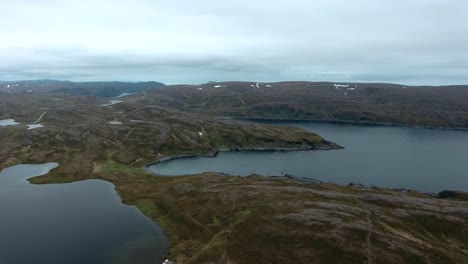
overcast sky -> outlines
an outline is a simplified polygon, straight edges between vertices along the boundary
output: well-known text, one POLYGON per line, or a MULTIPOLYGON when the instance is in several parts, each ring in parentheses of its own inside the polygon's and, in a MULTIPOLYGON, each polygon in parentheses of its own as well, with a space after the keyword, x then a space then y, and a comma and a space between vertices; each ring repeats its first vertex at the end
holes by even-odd
POLYGON ((151 80, 169 83, 198 83, 229 80, 274 81, 284 80, 393 82, 408 84, 468 84, 468 0, 241 0, 180 0, 176 1, 148 0, 0 0, 0 80, 36 79, 41 78, 73 80, 77 81, 104 80, 138 81, 151 80))

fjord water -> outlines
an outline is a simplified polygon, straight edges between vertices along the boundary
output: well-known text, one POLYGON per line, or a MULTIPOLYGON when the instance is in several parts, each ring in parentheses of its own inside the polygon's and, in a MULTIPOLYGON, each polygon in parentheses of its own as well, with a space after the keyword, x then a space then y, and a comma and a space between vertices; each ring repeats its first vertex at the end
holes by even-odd
POLYGON ((180 175, 211 171, 245 176, 254 173, 265 175, 280 175, 289 174, 300 177, 312 178, 327 182, 333 182, 342 184, 357 183, 369 186, 373 185, 390 188, 401 188, 412 189, 429 192, 437 192, 445 189, 468 190, 468 131, 457 130, 421 129, 398 127, 309 122, 268 122, 272 124, 300 127, 318 134, 329 140, 346 148, 342 150, 297 152, 238 152, 222 153, 216 158, 206 158, 200 157, 176 160, 151 166, 150 170, 155 173, 165 175, 180 175))
POLYGON ((164 235, 157 225, 143 215, 136 207, 123 205, 114 189, 113 185, 107 182, 95 180, 66 184, 34 185, 28 183, 26 179, 35 176, 44 174, 58 165, 54 163, 37 165, 18 165, 4 169, 0 174, 0 263, 23 264, 38 263, 59 264, 128 263, 159 263, 167 246, 167 241, 164 235))

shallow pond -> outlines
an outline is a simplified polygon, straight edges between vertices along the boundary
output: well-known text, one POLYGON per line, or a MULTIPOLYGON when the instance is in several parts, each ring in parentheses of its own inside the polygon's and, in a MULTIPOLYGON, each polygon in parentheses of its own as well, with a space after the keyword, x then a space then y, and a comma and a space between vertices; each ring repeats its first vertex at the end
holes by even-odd
POLYGON ((103 104, 100 106, 110 106, 124 102, 125 101, 117 100, 110 100, 109 103, 103 104))
POLYGON ((3 126, 8 126, 16 125, 20 124, 18 123, 13 119, 2 119, 4 120, 0 120, 0 127, 3 126))

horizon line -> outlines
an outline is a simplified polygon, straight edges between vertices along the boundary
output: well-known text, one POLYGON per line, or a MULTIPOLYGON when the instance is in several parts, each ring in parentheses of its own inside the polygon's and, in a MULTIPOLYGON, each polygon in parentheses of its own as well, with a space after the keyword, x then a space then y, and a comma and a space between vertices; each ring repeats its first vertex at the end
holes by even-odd
POLYGON ((317 83, 325 83, 348 84, 387 84, 404 86, 413 87, 433 87, 456 86, 468 86, 468 84, 461 84, 463 83, 455 84, 406 84, 394 82, 377 81, 332 81, 334 80, 326 81, 296 80, 268 81, 258 81, 240 80, 218 81, 209 81, 202 83, 172 83, 168 84, 161 81, 151 80, 134 81, 116 80, 98 80, 76 81, 69 79, 50 79, 46 78, 44 79, 29 79, 7 80, 0 80, 0 83, 28 82, 38 82, 43 81, 60 82, 83 83, 109 83, 113 82, 122 83, 147 83, 154 82, 163 84, 166 86, 189 85, 204 85, 212 83, 231 83, 236 82, 243 83, 265 83, 269 84, 278 83, 294 82, 317 83))

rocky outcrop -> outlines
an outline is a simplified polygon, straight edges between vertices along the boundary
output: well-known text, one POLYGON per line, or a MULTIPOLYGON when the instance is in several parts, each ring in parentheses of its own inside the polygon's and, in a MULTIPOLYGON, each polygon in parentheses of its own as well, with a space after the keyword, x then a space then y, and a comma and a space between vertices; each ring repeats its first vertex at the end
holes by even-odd
POLYGON ((468 193, 460 191, 452 190, 446 190, 439 192, 436 196, 436 198, 441 199, 453 199, 464 200, 468 201, 468 193))

